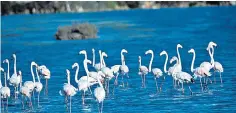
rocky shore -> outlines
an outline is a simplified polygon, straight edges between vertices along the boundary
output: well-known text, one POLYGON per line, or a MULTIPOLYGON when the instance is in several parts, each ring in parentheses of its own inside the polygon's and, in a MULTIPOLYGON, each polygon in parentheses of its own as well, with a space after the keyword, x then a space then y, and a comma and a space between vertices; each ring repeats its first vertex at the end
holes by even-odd
POLYGON ((154 2, 154 1, 150 2, 146 1, 145 2, 137 1, 99 1, 101 2, 93 1, 2 1, 1 4, 1 15, 22 14, 37 14, 52 13, 73 12, 93 12, 100 11, 121 10, 126 10, 136 8, 141 8, 146 9, 150 8, 151 9, 155 9, 171 7, 195 7, 214 6, 227 6, 236 5, 236 1, 201 1, 191 1, 187 2, 177 1, 158 1, 154 2))

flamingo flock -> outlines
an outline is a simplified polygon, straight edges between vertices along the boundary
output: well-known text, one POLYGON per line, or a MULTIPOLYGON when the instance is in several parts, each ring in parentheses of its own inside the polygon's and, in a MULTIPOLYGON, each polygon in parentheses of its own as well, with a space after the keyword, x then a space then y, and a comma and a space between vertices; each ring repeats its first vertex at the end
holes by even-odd
MULTIPOLYGON (((78 55, 84 55, 83 65, 86 75, 78 77, 80 75, 79 72, 80 67, 79 63, 75 62, 70 69, 66 69, 66 74, 67 82, 63 84, 62 88, 59 92, 60 95, 64 97, 66 105, 70 104, 69 105, 70 111, 71 112, 72 101, 72 97, 80 92, 81 96, 82 104, 86 104, 85 100, 85 96, 91 96, 93 95, 98 104, 98 111, 102 113, 103 109, 103 103, 105 99, 109 96, 110 92, 110 81, 114 80, 113 85, 113 95, 117 86, 128 87, 129 78, 129 68, 125 61, 125 55, 128 55, 128 51, 126 49, 122 49, 120 54, 121 64, 117 64, 110 67, 107 66, 104 59, 108 57, 107 53, 101 50, 98 51, 100 59, 99 58, 99 63, 96 63, 95 57, 96 53, 94 47, 92 50, 93 57, 92 61, 88 59, 86 50, 81 50, 78 55), (76 85, 71 84, 71 78, 70 71, 75 71, 74 78, 76 85), (89 70, 87 65, 91 65, 95 71, 89 70), (117 82, 121 75, 122 83, 117 82), (96 88, 92 87, 97 84, 96 88), (88 95, 85 94, 88 92, 88 95)), ((218 72, 220 76, 221 86, 223 85, 222 76, 223 70, 223 66, 218 62, 214 61, 214 50, 217 44, 210 41, 206 49, 208 52, 211 59, 212 60, 203 62, 197 67, 194 66, 196 55, 195 51, 192 47, 188 52, 192 56, 191 71, 183 70, 181 61, 181 57, 179 51, 184 47, 180 44, 177 44, 176 51, 178 56, 174 56, 169 60, 168 54, 164 49, 158 56, 165 56, 165 62, 162 68, 158 68, 153 65, 155 55, 153 50, 148 50, 142 55, 138 56, 138 73, 137 75, 141 76, 141 88, 146 88, 146 77, 148 74, 152 74, 155 82, 157 92, 161 92, 163 83, 166 77, 171 77, 173 80, 173 87, 178 91, 185 92, 184 85, 187 85, 189 89, 191 95, 193 95, 193 91, 192 91, 190 86, 199 78, 202 93, 206 89, 208 82, 212 83, 211 76, 212 76, 211 69, 215 70, 214 71, 214 82, 216 82, 215 76, 218 72), (148 66, 142 65, 142 57, 149 57, 150 59, 148 66), (171 65, 167 70, 168 59, 171 65)), ((11 92, 8 84, 14 88, 14 99, 17 99, 19 94, 22 96, 21 100, 23 108, 25 104, 23 100, 28 100, 29 107, 32 108, 32 97, 34 100, 34 93, 38 93, 38 106, 39 102, 40 94, 43 88, 46 95, 48 92, 48 81, 51 75, 49 69, 44 65, 39 66, 36 62, 32 61, 30 69, 31 70, 32 80, 28 81, 25 81, 22 86, 23 79, 22 72, 16 69, 16 56, 17 55, 13 54, 14 62, 14 69, 13 74, 10 78, 9 69, 9 60, 5 59, 2 63, 7 63, 7 72, 2 67, 0 68, 4 75, 4 87, 0 80, 0 92, 2 100, 6 99, 7 103, 5 105, 2 101, 2 106, 7 108, 8 100, 11 96, 11 92), (45 86, 41 82, 41 78, 45 79, 45 86), (37 77, 37 82, 36 80, 35 73, 37 77)))

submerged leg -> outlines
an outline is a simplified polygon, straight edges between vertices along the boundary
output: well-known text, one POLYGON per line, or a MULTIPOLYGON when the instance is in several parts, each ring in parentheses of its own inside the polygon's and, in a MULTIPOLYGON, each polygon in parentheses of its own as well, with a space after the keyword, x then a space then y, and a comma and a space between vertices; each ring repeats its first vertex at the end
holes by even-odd
POLYGON ((143 84, 143 75, 141 75, 142 85, 142 87, 144 87, 143 84))
POLYGON ((72 97, 70 95, 70 113, 71 113, 71 102, 72 98, 71 100, 72 97))
POLYGON ((201 79, 200 77, 200 82, 202 91, 203 93, 203 88, 201 79))
POLYGON ((126 74, 127 78, 127 88, 128 86, 129 80, 129 76, 127 72, 126 74))
POLYGON ((193 93, 189 85, 189 89, 192 96, 193 94, 193 93))
POLYGON ((103 109, 103 100, 101 103, 101 113, 102 113, 103 109))
POLYGON ((144 75, 143 79, 144 77, 144 88, 146 88, 146 81, 145 83, 146 79, 145 81, 146 77, 146 75, 144 75))
POLYGON ((40 91, 38 94, 38 108, 39 106, 39 101, 40 91))
POLYGON ((158 91, 158 84, 155 76, 154 78, 156 85, 156 89, 158 94, 159 89, 158 91))
POLYGON ((119 74, 117 73, 114 83, 114 85, 118 85, 118 78, 119 74))
POLYGON ((182 92, 184 93, 183 81, 182 84, 182 92))
POLYGON ((22 107, 24 110, 24 96, 22 94, 21 98, 22 96, 21 104, 22 102, 22 107))
POLYGON ((221 86, 223 86, 222 78, 221 73, 220 71, 220 76, 221 82, 221 86))
POLYGON ((216 85, 216 79, 215 74, 216 74, 214 70, 214 82, 216 85))
POLYGON ((122 85, 124 88, 124 78, 123 80, 124 76, 123 78, 124 75, 122 73, 122 85))
POLYGON ((162 91, 162 86, 164 82, 165 78, 165 75, 164 78, 162 80, 160 87, 160 91, 162 91))
POLYGON ((85 91, 83 91, 82 96, 82 104, 84 105, 85 104, 84 99, 85 101, 85 91))

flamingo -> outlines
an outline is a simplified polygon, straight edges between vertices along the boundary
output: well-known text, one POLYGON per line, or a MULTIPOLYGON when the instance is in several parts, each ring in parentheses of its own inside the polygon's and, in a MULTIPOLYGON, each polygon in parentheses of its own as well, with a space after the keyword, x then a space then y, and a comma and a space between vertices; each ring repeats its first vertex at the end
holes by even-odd
MULTIPOLYGON (((125 58, 123 54, 124 53, 128 53, 128 51, 124 49, 122 49, 121 52, 121 64, 123 64, 119 67, 120 69, 119 68, 121 75, 122 73, 122 78, 123 86, 124 86, 123 77, 124 75, 128 76, 126 77, 129 78, 128 74, 129 70, 128 66, 125 64, 125 58)), ((128 87, 128 83, 127 81, 127 85, 128 87)), ((117 79, 117 78, 116 77, 116 79, 117 79)))
POLYGON ((104 62, 103 56, 108 57, 106 53, 104 52, 102 52, 102 55, 100 51, 100 53, 100 57, 101 55, 100 59, 101 63, 102 62, 101 66, 102 65, 101 71, 105 76, 105 81, 106 79, 105 84, 106 82, 105 87, 106 88, 108 95, 109 93, 109 83, 110 81, 114 76, 113 72, 110 68, 106 67, 105 60, 104 62))
POLYGON ((67 98, 68 97, 70 97, 70 113, 71 113, 71 100, 73 96, 77 93, 77 89, 72 85, 70 83, 70 72, 67 68, 66 70, 67 74, 67 83, 64 83, 63 89, 59 91, 61 92, 59 92, 60 94, 60 95, 64 96, 63 95, 67 98))
POLYGON ((175 69, 178 64, 179 64, 178 59, 179 58, 175 56, 170 59, 170 64, 171 64, 175 61, 176 61, 176 65, 175 63, 172 67, 169 67, 167 74, 172 76, 173 78, 173 85, 175 88, 175 81, 177 80, 176 75, 176 73, 179 71, 175 69))
POLYGON ((147 67, 142 65, 141 64, 141 56, 139 56, 139 70, 138 74, 141 76, 142 82, 142 87, 146 88, 145 87, 145 77, 148 73, 149 71, 147 67))
POLYGON ((16 67, 16 56, 17 55, 13 54, 14 62, 14 72, 12 76, 11 77, 10 79, 9 76, 9 60, 7 59, 4 60, 3 63, 7 63, 8 65, 8 72, 7 77, 8 75, 9 83, 10 85, 14 86, 14 88, 15 100, 17 97, 18 87, 20 82, 20 78, 17 74, 16 67))
MULTIPOLYGON (((1 89, 3 86, 2 87, 1 77, 2 73, 0 73, 0 91, 1 89)), ((1 66, 0 68, 0 72, 3 72, 4 74, 4 70, 1 66)), ((3 103, 2 100, 2 99, 1 99, 1 103, 3 103)), ((1 97, 2 98, 2 96, 0 94, 1 97)))
MULTIPOLYGON (((33 70, 33 66, 37 67, 38 66, 33 60, 31 63, 31 73, 33 80, 34 81, 28 81, 24 82, 24 87, 28 88, 31 94, 32 92, 34 97, 34 95, 35 81, 35 76, 33 70)), ((32 101, 31 104, 32 106, 32 101)))
POLYGON ((190 49, 188 52, 188 53, 192 53, 193 55, 193 57, 191 67, 191 72, 194 73, 194 78, 196 79, 198 76, 200 79, 200 80, 202 91, 203 92, 202 82, 201 79, 203 77, 210 77, 211 75, 209 71, 205 68, 204 67, 200 67, 194 68, 195 56, 196 56, 195 51, 194 49, 190 49))
POLYGON ((38 107, 39 105, 39 99, 40 93, 43 87, 42 83, 40 82, 40 78, 38 73, 38 69, 37 68, 39 67, 36 67, 36 73, 38 81, 39 82, 35 82, 35 90, 38 94, 38 107))
POLYGON ((163 71, 162 73, 161 69, 157 68, 153 68, 152 70, 152 65, 154 57, 154 54, 152 50, 148 50, 145 52, 146 56, 147 54, 151 54, 151 58, 148 69, 148 72, 151 72, 151 70, 154 76, 154 78, 156 85, 157 92, 158 90, 159 92, 157 80, 156 79, 161 77, 163 75, 163 71))
MULTIPOLYGON (((5 86, 3 87, 1 87, 0 92, 1 98, 5 98, 7 101, 6 110, 8 107, 8 99, 10 96, 10 89, 11 88, 7 87, 7 80, 6 73, 4 72, 5 82, 5 86)), ((1 71, 3 71, 5 70, 1 69, 1 71)))
MULTIPOLYGON (((82 103, 85 104, 84 102, 85 92, 89 89, 87 88, 96 83, 96 80, 94 78, 87 76, 89 75, 85 76, 82 76, 78 81, 78 77, 79 67, 78 63, 74 63, 72 66, 72 70, 73 69, 76 67, 77 67, 76 70, 75 77, 75 81, 78 85, 78 87, 79 91, 83 91, 82 98, 82 103)), ((84 62, 84 66, 86 70, 87 67, 87 63, 91 63, 91 61, 85 59, 84 62)))
MULTIPOLYGON (((94 95, 95 97, 98 102, 99 109, 98 109, 100 113, 102 113, 103 107, 103 102, 105 98, 106 94, 106 93, 102 84, 101 83, 100 78, 99 80, 99 76, 97 76, 97 80, 99 84, 100 87, 97 87, 94 91, 94 95), (100 106, 100 102, 101 104, 101 109, 100 106)), ((102 71, 97 72, 99 73, 99 75, 104 73, 100 72, 102 71)))
MULTIPOLYGON (((179 81, 182 85, 182 91, 184 94, 184 90, 183 83, 194 83, 194 80, 192 76, 186 72, 181 72, 183 71, 179 72, 178 72, 176 76, 178 80, 178 83, 179 81)), ((190 86, 189 84, 189 89, 192 96, 193 93, 190 87, 190 86)))
POLYGON ((43 80, 44 78, 46 82, 45 83, 45 89, 44 94, 47 95, 48 93, 48 80, 50 79, 51 75, 50 70, 44 65, 40 65, 42 66, 38 66, 38 70, 39 74, 43 77, 43 80))
MULTIPOLYGON (((167 52, 163 50, 160 54, 160 56, 165 55, 166 55, 165 64, 164 62, 164 67, 163 70, 164 68, 164 73, 168 73, 166 66, 168 61, 168 56, 167 52)), ((162 86, 161 84, 160 91, 162 87, 162 86)), ((165 75, 164 78, 165 80, 165 75)))
MULTIPOLYGON (((223 70, 224 70, 222 65, 220 65, 222 64, 216 61, 214 61, 214 46, 217 46, 217 44, 213 42, 209 42, 214 44, 209 45, 211 46, 207 48, 210 50, 211 47, 212 51, 211 57, 212 57, 211 63, 215 65, 213 65, 214 73, 217 72, 219 72, 220 73, 221 85, 222 87, 222 82, 223 84, 222 79, 221 73, 223 72, 223 70)), ((214 80, 216 83, 215 77, 214 75, 214 80)))
MULTIPOLYGON (((213 68, 214 64, 213 66, 210 62, 208 62, 205 61, 201 63, 200 66, 200 67, 204 67, 207 71, 209 71, 213 68)), ((212 42, 209 42, 208 46, 206 50, 208 51, 210 58, 212 55, 211 54, 210 47, 215 46, 216 46, 216 44, 212 42)), ((212 58, 211 57, 211 59, 212 59, 212 58)))

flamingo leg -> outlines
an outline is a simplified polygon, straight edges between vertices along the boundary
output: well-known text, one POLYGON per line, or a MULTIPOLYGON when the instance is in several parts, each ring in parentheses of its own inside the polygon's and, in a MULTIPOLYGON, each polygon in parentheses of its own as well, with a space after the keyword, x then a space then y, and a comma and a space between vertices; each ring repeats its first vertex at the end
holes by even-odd
POLYGON ((216 82, 215 71, 214 72, 214 82, 216 85, 216 82))
POLYGON ((24 110, 24 96, 22 94, 21 98, 22 96, 22 101, 21 104, 22 102, 22 107, 24 110))
POLYGON ((203 90, 201 78, 200 77, 200 82, 202 91, 203 93, 203 90))
POLYGON ((71 113, 71 99, 72 97, 70 95, 70 113, 71 113))
POLYGON ((223 86, 222 78, 221 73, 220 71, 220 76, 221 82, 221 86, 223 86))
POLYGON ((146 87, 146 83, 145 80, 146 82, 145 78, 146 80, 146 75, 144 75, 144 88, 146 87))
POLYGON ((141 75, 142 85, 142 87, 144 87, 143 84, 144 86, 143 81, 143 75, 141 75))
POLYGON ((123 80, 124 76, 123 78, 124 75, 122 73, 122 85, 124 88, 124 78, 123 80))
POLYGON ((183 81, 182 84, 182 92, 184 93, 183 81))
POLYGON ((16 102, 16 87, 14 87, 14 92, 15 100, 16 102))
POLYGON ((189 85, 189 89, 192 96, 193 94, 193 93, 189 85))
POLYGON ((114 83, 114 85, 118 85, 118 78, 119 74, 117 72, 116 77, 114 83))
POLYGON ((89 85, 88 89, 89 87, 90 95, 92 95, 93 94, 89 85))
POLYGON ((162 91, 162 86, 164 82, 165 78, 165 75, 164 78, 162 80, 160 87, 160 91, 162 91))
POLYGON ((108 86, 107 89, 107 94, 109 94, 109 86, 110 80, 107 80, 108 84, 107 82, 108 86))
POLYGON ((101 113, 102 113, 103 109, 103 100, 101 103, 101 113))
POLYGON ((8 96, 7 99, 6 109, 8 109, 8 96))
POLYGON ((38 94, 38 106, 39 108, 39 103, 40 91, 38 94))
POLYGON ((157 94, 159 90, 158 89, 158 84, 155 76, 154 78, 156 86, 157 94))
POLYGON ((129 76, 127 72, 126 74, 127 78, 127 88, 128 86, 129 80, 129 76))
POLYGON ((100 113, 100 103, 98 101, 98 109, 99 113, 100 113))
POLYGON ((82 96, 82 103, 84 106, 85 102, 84 101, 85 91, 83 91, 82 96))

